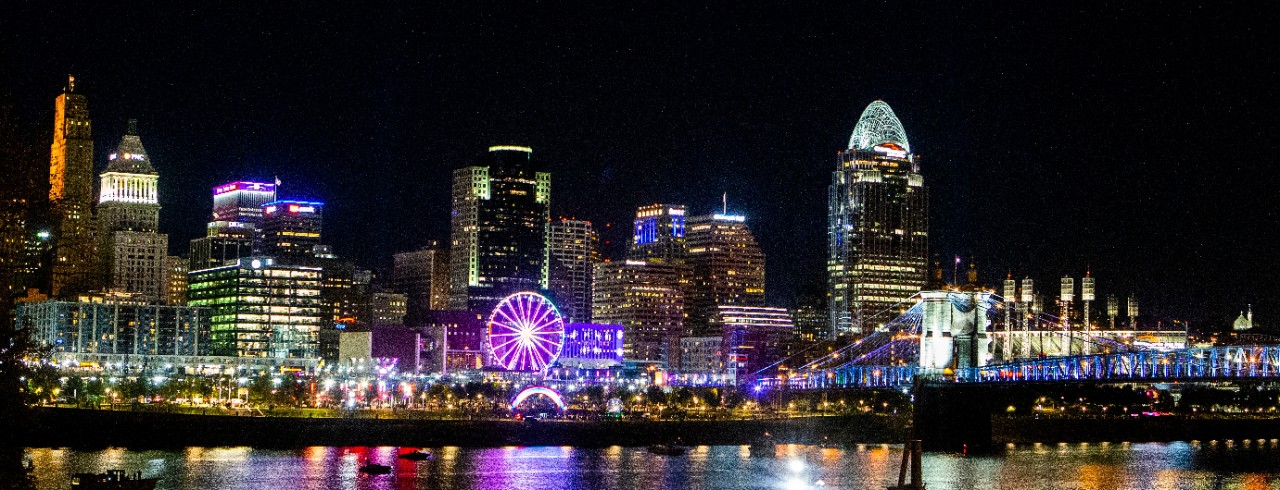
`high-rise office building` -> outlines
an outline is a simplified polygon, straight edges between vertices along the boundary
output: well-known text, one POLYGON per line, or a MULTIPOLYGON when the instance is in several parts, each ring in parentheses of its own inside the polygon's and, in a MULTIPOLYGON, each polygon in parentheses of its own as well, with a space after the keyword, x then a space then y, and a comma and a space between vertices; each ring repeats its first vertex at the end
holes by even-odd
POLYGON ((562 315, 571 323, 591 323, 592 284, 593 266, 599 262, 598 237, 590 221, 562 218, 547 223, 547 251, 549 267, 549 285, 562 315))
POLYGON ((691 281, 686 299, 686 335, 695 336, 715 335, 716 331, 710 324, 718 306, 743 306, 760 307, 765 305, 765 256, 745 223, 745 217, 738 215, 714 214, 692 217, 688 220, 686 237, 688 262, 691 270, 691 281))
POLYGON ((833 336, 846 333, 863 334, 869 333, 898 315, 899 304, 922 289, 927 277, 927 196, 919 165, 919 157, 914 154, 900 122, 887 103, 877 100, 865 109, 853 131, 848 148, 840 152, 829 190, 828 269, 829 318, 833 336))
POLYGON ((190 240, 189 259, 189 267, 192 271, 221 266, 239 259, 253 255, 256 228, 251 224, 223 221, 209 222, 205 237, 190 240))
POLYGON ((442 248, 438 242, 432 241, 429 245, 413 251, 394 254, 392 277, 395 290, 407 296, 406 324, 416 325, 426 318, 426 311, 448 309, 449 291, 449 253, 447 248, 442 248))
POLYGON ((307 262, 315 257, 314 248, 321 244, 323 203, 310 201, 278 200, 263 204, 262 209, 261 228, 262 254, 282 261, 307 262))
POLYGON ((272 183, 266 183, 246 181, 237 181, 218 186, 213 189, 213 201, 212 216, 214 221, 223 221, 249 223, 256 225, 261 222, 263 215, 263 206, 277 199, 277 186, 272 183))
POLYGON ((50 184, 49 197, 57 225, 54 234, 54 258, 52 266, 52 294, 61 297, 71 297, 98 287, 101 275, 98 269, 92 208, 93 148, 91 125, 85 96, 75 92, 75 78, 70 76, 65 91, 56 98, 54 136, 51 148, 50 184))
POLYGON ((658 261, 679 265, 683 264, 687 256, 686 237, 686 211, 684 205, 654 204, 639 207, 634 221, 632 242, 626 257, 631 260, 658 261))
POLYGON ((129 120, 128 129, 114 152, 108 156, 109 163, 101 175, 97 225, 99 260, 105 274, 105 286, 114 291, 141 293, 155 302, 166 298, 166 282, 165 260, 168 250, 168 235, 157 233, 160 207, 158 200, 158 174, 152 165, 138 135, 136 120, 129 120))
POLYGON ((493 146, 474 163, 453 172, 450 258, 450 309, 488 310, 507 295, 519 291, 547 288, 548 272, 545 257, 546 235, 545 223, 549 220, 550 176, 541 162, 533 158, 531 148, 515 146, 493 146))
POLYGON ((319 267, 283 264, 266 257, 241 258, 234 264, 190 272, 187 304, 194 307, 208 307, 211 311, 210 354, 221 356, 255 357, 285 359, 319 359, 319 331, 329 311, 322 298, 322 271, 319 267))
POLYGON ((605 262, 596 264, 593 281, 592 319, 597 323, 618 324, 625 326, 624 357, 629 360, 646 361, 658 361, 673 365, 678 362, 680 337, 683 332, 684 312, 684 291, 679 279, 683 273, 679 267, 667 263, 629 260, 620 262, 605 262))
POLYGON ((208 223, 205 237, 190 240, 190 270, 198 270, 225 265, 242 257, 249 257, 260 249, 260 232, 263 205, 276 200, 277 185, 271 183, 237 181, 213 187, 212 221, 208 223))

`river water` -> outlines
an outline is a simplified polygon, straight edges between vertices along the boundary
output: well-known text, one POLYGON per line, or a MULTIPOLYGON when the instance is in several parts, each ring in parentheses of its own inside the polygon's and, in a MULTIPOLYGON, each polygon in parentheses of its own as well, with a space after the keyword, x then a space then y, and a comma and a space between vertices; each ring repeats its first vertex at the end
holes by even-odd
MULTIPOLYGON (((812 488, 820 480, 824 488, 883 489, 897 479, 902 446, 870 445, 840 449, 781 445, 776 458, 751 458, 747 446, 700 446, 685 456, 656 456, 641 448, 512 447, 481 449, 448 447, 431 449, 437 457, 432 461, 416 462, 397 459, 397 451, 408 452, 408 448, 315 447, 293 450, 239 448, 191 448, 173 451, 30 449, 27 454, 35 465, 38 489, 68 489, 70 473, 122 469, 161 479, 157 488, 184 489, 521 489, 771 489, 812 488), (392 475, 361 476, 356 469, 366 461, 392 465, 392 475)), ((992 455, 974 456, 927 453, 923 457, 924 479, 931 490, 962 489, 1247 489, 1280 488, 1280 444, 1272 439, 1263 441, 1219 441, 1162 443, 1056 444, 1009 446, 992 455)))

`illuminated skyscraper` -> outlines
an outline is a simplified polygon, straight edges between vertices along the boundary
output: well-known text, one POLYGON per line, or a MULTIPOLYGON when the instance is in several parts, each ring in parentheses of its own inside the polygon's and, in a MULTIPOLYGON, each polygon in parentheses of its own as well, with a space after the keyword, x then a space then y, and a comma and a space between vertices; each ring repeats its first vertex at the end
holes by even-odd
POLYGON ((829 242, 828 277, 829 317, 833 334, 870 332, 897 316, 901 310, 899 303, 921 290, 925 284, 927 271, 927 195, 919 167, 919 157, 912 153, 906 134, 891 108, 885 102, 876 100, 865 109, 853 131, 848 149, 840 151, 829 191, 829 242))
POLYGON ((515 146, 493 146, 472 165, 456 169, 453 174, 450 259, 450 309, 488 310, 509 293, 525 290, 545 289, 548 284, 548 272, 545 258, 546 224, 549 220, 550 176, 540 161, 533 159, 531 148, 515 146))
POLYGON ((263 216, 262 208, 266 204, 276 200, 277 188, 276 184, 244 181, 226 183, 213 189, 213 221, 230 221, 256 224, 260 222, 263 216))
POLYGON ((240 258, 252 255, 256 249, 260 249, 260 231, 263 205, 276 200, 276 184, 239 181, 216 186, 213 190, 213 220, 207 224, 206 236, 192 240, 190 246, 190 269, 195 270, 221 266, 240 258))
POLYGON ((309 201, 280 200, 267 203, 262 206, 261 236, 262 240, 262 254, 283 261, 308 262, 315 257, 313 249, 321 244, 323 203, 309 201))
POLYGON ((99 261, 106 275, 105 285, 113 291, 140 293, 157 302, 166 298, 167 273, 164 267, 168 249, 168 236, 157 232, 160 206, 158 200, 158 174, 153 167, 137 133, 136 120, 130 120, 127 131, 114 152, 108 156, 109 164, 101 176, 98 210, 99 261))
POLYGON ((92 211, 93 145, 91 126, 85 95, 75 93, 75 78, 69 77, 68 84, 63 93, 57 97, 53 143, 51 147, 50 186, 49 197, 57 224, 54 236, 54 258, 52 270, 52 295, 70 297, 97 287, 101 278, 96 262, 95 243, 92 211))
POLYGON ((598 246, 598 237, 589 221, 562 218, 547 224, 548 243, 549 285, 557 300, 557 304, 563 316, 571 323, 591 323, 592 284, 593 267, 599 261, 598 246))
POLYGON ((626 258, 633 260, 660 261, 677 265, 684 264, 687 257, 686 236, 686 210, 684 205, 656 204, 641 206, 637 211, 633 229, 633 238, 626 258))
POLYGON ((715 214, 690 218, 687 225, 687 255, 692 274, 686 301, 686 335, 703 336, 719 333, 709 324, 720 306, 743 306, 760 307, 765 305, 765 256, 745 223, 745 217, 737 215, 715 214))
POLYGON ((673 365, 679 360, 679 339, 683 331, 684 311, 684 292, 678 281, 681 273, 678 267, 660 262, 627 260, 622 262, 606 262, 595 265, 593 284, 592 319, 598 323, 619 324, 625 327, 624 357, 629 360, 648 361, 659 361, 673 365))

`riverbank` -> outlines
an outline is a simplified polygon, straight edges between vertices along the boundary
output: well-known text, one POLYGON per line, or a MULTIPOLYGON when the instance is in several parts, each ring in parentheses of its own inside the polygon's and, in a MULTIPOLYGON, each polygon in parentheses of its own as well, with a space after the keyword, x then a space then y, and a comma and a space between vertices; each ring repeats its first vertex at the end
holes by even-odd
POLYGON ((679 438, 689 445, 737 445, 755 443, 767 432, 779 443, 814 444, 825 442, 848 444, 857 443, 900 443, 909 431, 910 419, 904 416, 860 415, 757 420, 639 421, 610 421, 423 420, 401 419, 267 417, 135 412, 56 408, 34 408, 30 430, 21 438, 28 447, 149 447, 220 446, 289 447, 324 446, 459 446, 463 447, 546 446, 602 447, 615 445, 638 446, 667 442, 679 438))
POLYGON ((992 417, 992 442, 996 444, 1100 442, 1149 442, 1280 439, 1280 418, 1244 417, 1219 417, 1168 415, 1161 416, 1078 418, 992 417))

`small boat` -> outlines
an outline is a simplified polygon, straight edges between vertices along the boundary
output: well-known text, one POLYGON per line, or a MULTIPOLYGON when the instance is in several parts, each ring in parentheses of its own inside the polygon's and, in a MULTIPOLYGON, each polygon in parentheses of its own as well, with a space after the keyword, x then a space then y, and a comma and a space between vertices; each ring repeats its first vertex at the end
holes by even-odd
POLYGON ((398 457, 402 459, 414 461, 421 461, 432 460, 434 456, 431 452, 427 451, 423 451, 420 450, 401 454, 398 457))
POLYGON ((818 445, 819 448, 826 449, 843 449, 843 445, 832 441, 825 435, 822 440, 818 445))
POLYGON ((110 470, 105 473, 98 474, 86 473, 72 474, 71 488, 77 490, 152 490, 157 486, 158 478, 141 478, 141 471, 131 476, 122 470, 110 470))
POLYGON ((749 453, 750 457, 761 458, 773 458, 777 456, 777 445, 772 441, 756 441, 749 446, 749 453))
POLYGON ((689 451, 687 447, 676 444, 656 444, 648 446, 648 451, 654 454, 669 456, 678 456, 686 454, 689 451))
POLYGON ((752 457, 775 458, 777 454, 777 441, 770 433, 766 432, 762 436, 751 442, 749 446, 749 455, 752 457))
POLYGON ((383 475, 391 473, 391 467, 387 465, 383 465, 374 463, 368 463, 358 468, 358 471, 370 475, 383 475))

